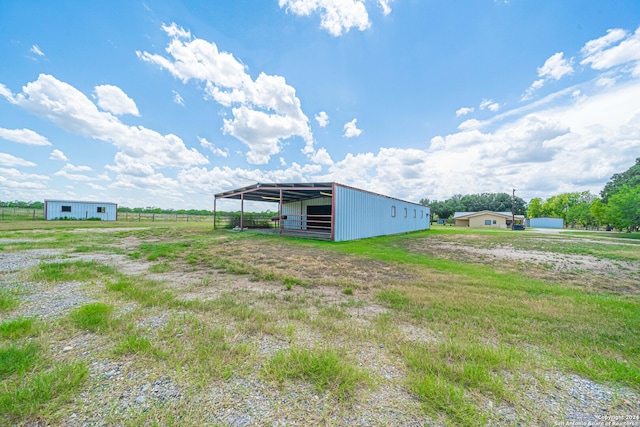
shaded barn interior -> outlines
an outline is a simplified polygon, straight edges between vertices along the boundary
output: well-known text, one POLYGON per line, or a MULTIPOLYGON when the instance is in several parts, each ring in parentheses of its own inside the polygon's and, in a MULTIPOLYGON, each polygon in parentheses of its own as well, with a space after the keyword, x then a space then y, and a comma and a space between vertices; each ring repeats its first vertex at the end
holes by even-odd
POLYGON ((280 234, 329 240, 333 239, 333 188, 332 183, 260 183, 214 195, 214 212, 217 208, 216 202, 219 198, 241 200, 241 220, 242 228, 250 226, 244 220, 244 201, 250 201, 269 202, 278 203, 278 214, 271 219, 275 221, 277 230, 280 234))

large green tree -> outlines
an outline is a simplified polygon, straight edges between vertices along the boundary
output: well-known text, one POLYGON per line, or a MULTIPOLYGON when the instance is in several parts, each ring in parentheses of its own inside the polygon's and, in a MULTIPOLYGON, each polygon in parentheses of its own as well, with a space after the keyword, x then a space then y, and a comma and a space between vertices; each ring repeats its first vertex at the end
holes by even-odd
POLYGON ((600 194, 604 203, 607 203, 609 198, 620 190, 624 185, 632 187, 640 185, 640 158, 637 158, 634 165, 624 172, 614 174, 609 181, 604 187, 600 194))
POLYGON ((621 186, 616 193, 609 196, 608 203, 609 218, 612 224, 620 230, 625 229, 632 231, 637 231, 640 225, 640 184, 635 186, 625 185, 621 186))
MULTIPOLYGON (((500 212, 511 212, 512 206, 512 196, 506 193, 481 193, 483 194, 463 195, 455 195, 444 201, 432 201, 428 199, 421 199, 421 204, 430 206, 433 216, 442 219, 451 218, 455 212, 475 212, 485 210, 500 212)), ((526 202, 519 197, 514 197, 513 204, 515 214, 522 215, 526 213, 526 202)))
POLYGON ((541 198, 534 198, 530 200, 530 201, 527 208, 527 214, 528 218, 537 218, 542 216, 542 211, 543 203, 541 198))

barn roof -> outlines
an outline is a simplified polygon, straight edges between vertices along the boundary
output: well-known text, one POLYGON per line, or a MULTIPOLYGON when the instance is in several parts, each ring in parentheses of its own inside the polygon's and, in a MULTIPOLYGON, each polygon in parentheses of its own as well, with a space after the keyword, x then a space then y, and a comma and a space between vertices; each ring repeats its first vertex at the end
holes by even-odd
POLYGON ((315 183, 260 183, 216 194, 214 198, 241 199, 253 201, 272 202, 277 202, 281 200, 280 196, 282 191, 282 202, 290 202, 311 199, 325 196, 332 197, 333 182, 329 182, 315 183))

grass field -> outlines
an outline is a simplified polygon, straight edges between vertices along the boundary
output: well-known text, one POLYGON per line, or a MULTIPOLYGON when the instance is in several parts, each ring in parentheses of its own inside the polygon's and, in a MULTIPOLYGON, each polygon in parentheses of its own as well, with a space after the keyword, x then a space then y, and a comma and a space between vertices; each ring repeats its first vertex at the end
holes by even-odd
POLYGON ((424 232, 339 243, 312 241, 248 232, 213 231, 209 225, 194 223, 148 223, 138 227, 122 224, 14 222, 0 224, 0 425, 202 425, 225 426, 274 425, 439 425, 462 426, 558 425, 562 422, 599 421, 604 416, 640 416, 640 236, 631 234, 482 231, 441 226, 424 232))

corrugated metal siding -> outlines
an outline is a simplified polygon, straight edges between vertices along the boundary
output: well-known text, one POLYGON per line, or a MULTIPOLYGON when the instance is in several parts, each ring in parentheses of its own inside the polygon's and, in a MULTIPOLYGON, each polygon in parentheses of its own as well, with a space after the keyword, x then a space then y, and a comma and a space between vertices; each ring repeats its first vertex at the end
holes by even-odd
POLYGON ((334 241, 341 241, 352 240, 370 237, 430 229, 430 208, 424 206, 350 188, 335 185, 333 196, 335 200, 335 230, 334 241), (392 209, 395 209, 395 216, 392 216, 392 209))
POLYGON ((117 204, 105 202, 92 202, 72 201, 50 200, 45 200, 45 220, 51 220, 65 218, 81 219, 100 218, 103 220, 117 220, 117 204), (62 212, 62 206, 71 206, 71 212, 62 212), (103 207, 106 212, 98 212, 98 207, 103 207))
POLYGON ((563 218, 558 218, 545 217, 541 218, 532 218, 528 220, 530 227, 539 228, 549 228, 562 229, 564 226, 563 218))
POLYGON ((324 197, 288 203, 284 203, 282 207, 282 214, 294 219, 282 220, 282 227, 286 229, 299 229, 306 230, 306 222, 304 218, 306 215, 306 206, 316 206, 331 205, 332 201, 330 197, 324 197))

